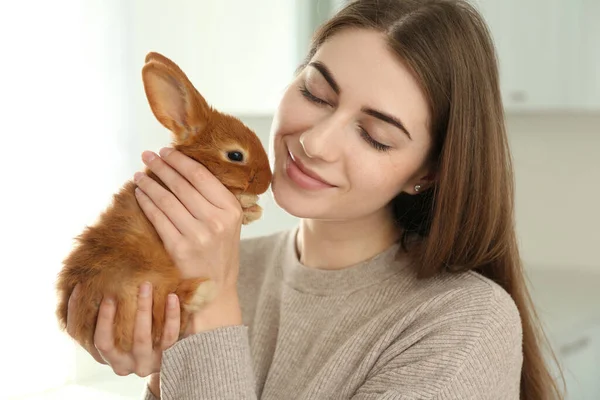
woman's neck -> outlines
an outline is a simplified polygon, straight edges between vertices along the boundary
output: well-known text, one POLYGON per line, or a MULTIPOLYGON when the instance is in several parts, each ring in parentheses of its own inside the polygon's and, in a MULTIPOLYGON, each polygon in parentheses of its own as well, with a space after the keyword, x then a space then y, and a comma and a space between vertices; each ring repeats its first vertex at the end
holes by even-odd
POLYGON ((338 221, 310 219, 302 219, 300 225, 296 239, 296 246, 300 262, 306 266, 321 269, 340 269, 350 266, 367 259, 383 251, 397 241, 400 233, 398 227, 394 225, 392 217, 387 211, 354 220, 338 221))

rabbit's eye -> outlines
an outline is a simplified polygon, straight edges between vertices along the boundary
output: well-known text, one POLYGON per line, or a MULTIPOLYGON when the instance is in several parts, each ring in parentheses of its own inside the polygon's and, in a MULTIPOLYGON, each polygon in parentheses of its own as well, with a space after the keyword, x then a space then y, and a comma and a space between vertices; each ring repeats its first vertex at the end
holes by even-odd
POLYGON ((228 159, 235 162, 239 162, 243 161, 244 158, 242 153, 238 151, 231 151, 227 153, 228 159))

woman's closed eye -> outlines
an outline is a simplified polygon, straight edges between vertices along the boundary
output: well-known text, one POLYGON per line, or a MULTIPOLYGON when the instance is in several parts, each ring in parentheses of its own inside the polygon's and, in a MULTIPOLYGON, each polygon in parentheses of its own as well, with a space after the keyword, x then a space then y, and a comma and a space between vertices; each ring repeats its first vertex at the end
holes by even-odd
POLYGON ((391 146, 386 145, 379 142, 374 139, 373 138, 362 126, 357 127, 359 128, 360 134, 363 139, 374 148, 379 151, 383 152, 387 151, 391 149, 391 146))
MULTIPOLYGON (((385 145, 375 140, 362 126, 358 126, 359 132, 361 137, 372 147, 379 151, 385 152, 391 149, 391 146, 385 145)), ((333 106, 326 101, 318 97, 311 93, 305 85, 301 85, 299 88, 302 95, 309 101, 318 105, 329 106, 333 106)))
POLYGON ((304 84, 299 87, 301 93, 305 98, 314 103, 322 105, 327 105, 332 106, 328 102, 312 94, 304 84))

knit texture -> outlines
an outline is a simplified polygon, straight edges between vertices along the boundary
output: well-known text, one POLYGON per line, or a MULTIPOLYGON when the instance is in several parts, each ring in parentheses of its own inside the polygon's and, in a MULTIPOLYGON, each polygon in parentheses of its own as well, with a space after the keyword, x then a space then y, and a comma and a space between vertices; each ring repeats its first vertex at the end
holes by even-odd
MULTIPOLYGON (((165 351, 161 368, 161 398, 165 400, 212 399, 333 399, 371 400, 456 399, 518 399, 522 361, 522 331, 519 313, 511 297, 497 284, 475 272, 445 273, 427 280, 418 280, 406 259, 396 259, 397 243, 375 256, 347 268, 332 271, 309 268, 299 261, 295 244, 298 227, 270 235, 242 240, 240 251, 240 273, 238 286, 244 325, 221 328, 187 337, 165 351)), ((143 395, 144 400, 156 400, 147 388, 143 395)))

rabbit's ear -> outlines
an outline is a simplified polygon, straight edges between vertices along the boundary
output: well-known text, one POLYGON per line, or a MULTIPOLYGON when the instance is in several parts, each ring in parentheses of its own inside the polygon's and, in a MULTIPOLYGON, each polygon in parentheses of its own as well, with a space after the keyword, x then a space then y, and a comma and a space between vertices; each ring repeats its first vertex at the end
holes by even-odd
POLYGON ((150 53, 146 58, 147 62, 142 69, 142 76, 146 95, 153 113, 160 123, 173 132, 178 141, 183 141, 192 135, 196 135, 202 132, 206 126, 210 109, 204 98, 200 95, 180 68, 167 58, 156 53, 150 53))
POLYGON ((161 54, 156 52, 150 52, 146 55, 145 62, 146 64, 152 61, 155 61, 163 64, 167 66, 178 73, 186 78, 186 80, 189 80, 184 72, 180 68, 177 64, 175 64, 172 60, 161 54))

